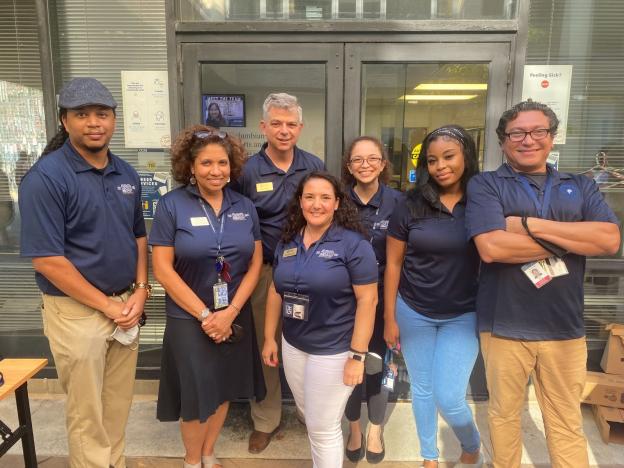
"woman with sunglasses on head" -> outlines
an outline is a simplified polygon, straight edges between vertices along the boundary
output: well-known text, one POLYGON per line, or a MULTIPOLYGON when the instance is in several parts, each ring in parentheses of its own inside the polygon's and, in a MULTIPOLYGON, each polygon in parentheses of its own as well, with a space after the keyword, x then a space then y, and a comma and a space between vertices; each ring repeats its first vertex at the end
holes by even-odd
POLYGON ((159 202, 148 242, 153 246, 153 268, 155 277, 165 289, 167 318, 163 341, 162 360, 157 416, 160 421, 181 421, 181 433, 186 452, 184 460, 185 468, 214 468, 222 466, 214 454, 214 446, 227 414, 229 402, 241 398, 264 398, 264 386, 248 300, 258 280, 262 262, 262 251, 258 217, 251 201, 227 187, 228 182, 239 175, 245 154, 243 145, 238 139, 208 126, 198 125, 182 131, 172 146, 172 171, 174 179, 183 185, 168 193, 159 202))
POLYGON ((413 409, 425 468, 438 467, 437 416, 438 410, 461 443, 462 452, 457 467, 482 466, 483 460, 480 450, 480 436, 465 397, 469 378, 478 353, 478 340, 475 314, 479 259, 474 242, 467 240, 465 225, 465 193, 468 180, 478 172, 478 160, 473 139, 461 126, 449 125, 434 130, 425 137, 417 164, 417 183, 391 217, 388 229, 384 296, 385 340, 390 347, 400 343, 410 379, 413 409))
MULTIPOLYGON (((373 334, 368 350, 384 358, 387 348, 383 334, 383 278, 386 261, 386 235, 389 219, 402 195, 398 191, 386 186, 391 172, 391 167, 382 144, 378 139, 367 136, 361 136, 352 141, 344 155, 342 165, 342 182, 349 189, 348 195, 355 205, 368 238, 373 247, 377 261, 379 278, 378 290, 379 301, 377 306, 373 334)), ((354 463, 366 457, 368 462, 373 464, 381 462, 385 455, 385 450, 382 432, 389 392, 382 384, 382 365, 378 372, 367 376, 362 384, 356 386, 347 403, 345 414, 350 424, 350 433, 345 450, 347 458, 354 463), (363 395, 367 399, 368 417, 370 424, 366 441, 360 427, 361 404, 363 395)))
POLYGON ((268 293, 265 323, 265 341, 262 354, 265 365, 278 366, 278 345, 275 338, 280 317, 282 318, 282 353, 285 375, 299 411, 304 415, 315 468, 340 468, 343 461, 343 444, 341 421, 347 400, 354 386, 362 382, 364 371, 364 360, 372 332, 377 295, 377 268, 373 249, 363 233, 355 208, 344 194, 337 179, 326 172, 311 172, 302 179, 289 206, 285 227, 274 257, 273 282, 268 293))

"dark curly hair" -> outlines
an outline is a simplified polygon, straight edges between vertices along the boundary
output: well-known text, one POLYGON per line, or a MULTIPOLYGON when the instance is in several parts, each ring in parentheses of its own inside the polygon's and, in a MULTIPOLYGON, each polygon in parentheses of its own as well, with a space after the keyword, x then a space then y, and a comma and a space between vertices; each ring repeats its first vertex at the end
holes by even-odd
POLYGON ((349 170, 349 163, 353 150, 357 143, 364 141, 371 142, 376 146, 383 161, 386 162, 385 166, 379 176, 379 181, 386 184, 389 182, 392 172, 392 165, 388 158, 387 153, 381 141, 375 137, 367 136, 361 136, 354 139, 347 147, 342 160, 341 177, 343 184, 348 187, 355 185, 356 181, 355 179, 349 170))
POLYGON ((439 201, 439 185, 430 177, 427 158, 428 149, 431 143, 439 138, 454 140, 460 145, 464 159, 464 171, 460 179, 460 186, 465 195, 468 182, 471 178, 479 172, 478 157, 475 143, 473 138, 463 127, 456 125, 445 125, 434 130, 425 136, 422 143, 421 149, 416 168, 416 186, 407 192, 407 204, 410 211, 414 216, 419 217, 422 213, 422 208, 421 203, 423 194, 427 199, 432 198, 439 201))
POLYGON ((540 111, 548 118, 550 134, 554 137, 557 133, 559 124, 559 120, 553 110, 548 105, 528 99, 528 100, 517 103, 511 108, 507 110, 501 115, 496 131, 500 145, 503 143, 506 137, 506 129, 507 125, 510 121, 515 120, 520 112, 536 111, 540 111))
POLYGON ((246 155, 246 152, 243 144, 238 138, 221 131, 212 127, 204 125, 194 125, 183 130, 179 133, 171 148, 171 153, 172 175, 174 180, 182 184, 189 184, 191 175, 191 167, 194 161, 201 149, 210 144, 217 144, 223 147, 227 153, 230 165, 230 179, 235 180, 239 178, 246 155), (214 134, 203 138, 196 135, 202 132, 212 133, 214 134), (225 138, 221 138, 219 134, 225 134, 225 138))
POLYGON ((340 183, 336 177, 324 171, 314 171, 307 174, 300 182, 294 195, 289 204, 287 211, 287 215, 281 238, 284 243, 290 242, 306 226, 306 221, 301 210, 300 203, 305 184, 312 179, 322 179, 327 181, 332 185, 335 197, 339 200, 339 205, 334 214, 333 223, 346 229, 367 235, 361 224, 357 210, 355 206, 348 196, 343 191, 340 183))

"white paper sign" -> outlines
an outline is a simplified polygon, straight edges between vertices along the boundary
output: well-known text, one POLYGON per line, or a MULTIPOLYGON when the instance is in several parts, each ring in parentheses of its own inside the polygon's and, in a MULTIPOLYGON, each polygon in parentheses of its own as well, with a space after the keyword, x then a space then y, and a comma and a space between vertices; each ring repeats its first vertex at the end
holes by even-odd
POLYGON ((524 72, 522 98, 523 101, 528 99, 548 105, 556 114, 560 122, 557 135, 554 141, 555 144, 564 144, 566 140, 567 123, 571 84, 572 72, 572 65, 525 65, 524 72))
POLYGON ((125 144, 126 148, 154 148, 169 147, 171 143, 170 128, 168 81, 167 71, 121 71, 125 144))

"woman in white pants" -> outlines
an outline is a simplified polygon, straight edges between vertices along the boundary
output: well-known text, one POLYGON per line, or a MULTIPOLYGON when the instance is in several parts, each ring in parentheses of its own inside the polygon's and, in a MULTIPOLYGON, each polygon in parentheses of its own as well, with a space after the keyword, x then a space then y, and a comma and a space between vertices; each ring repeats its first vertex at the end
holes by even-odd
POLYGON ((301 181, 290 206, 282 239, 277 247, 274 260, 273 281, 267 299, 265 329, 265 340, 262 356, 265 363, 271 366, 278 366, 278 346, 275 337, 280 317, 282 317, 282 352, 285 374, 299 410, 305 415, 314 468, 337 468, 342 466, 343 454, 343 442, 341 420, 348 398, 354 386, 362 382, 364 371, 364 359, 372 333, 377 299, 377 267, 374 251, 363 234, 356 209, 342 191, 336 178, 326 172, 312 172, 301 181))

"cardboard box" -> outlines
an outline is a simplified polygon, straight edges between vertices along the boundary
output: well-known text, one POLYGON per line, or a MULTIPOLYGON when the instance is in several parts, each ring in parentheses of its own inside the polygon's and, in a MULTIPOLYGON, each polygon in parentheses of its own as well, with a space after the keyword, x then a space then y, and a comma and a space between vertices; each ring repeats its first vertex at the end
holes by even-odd
POLYGON ((603 353, 600 365, 604 372, 612 374, 624 375, 624 324, 613 324, 606 325, 606 329, 610 332, 608 340, 603 353))
POLYGON ((594 418, 602 438, 605 443, 610 444, 608 443, 624 444, 624 409, 611 408, 597 405, 593 405, 592 407, 594 418))
POLYGON ((594 405, 599 405, 618 408, 624 408, 624 376, 615 375, 598 372, 587 372, 587 376, 585 385, 582 396, 582 402, 594 405))

